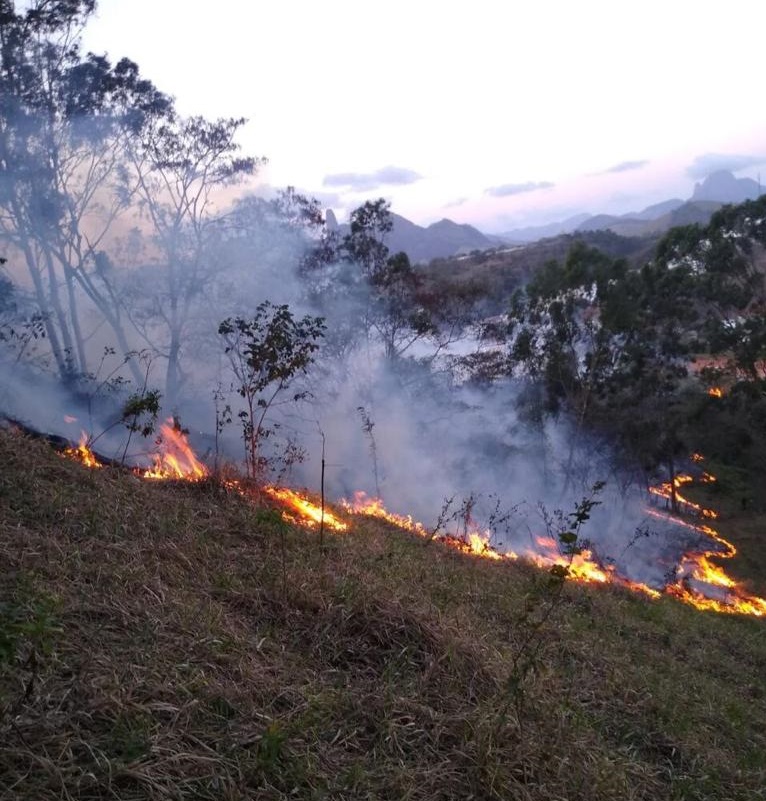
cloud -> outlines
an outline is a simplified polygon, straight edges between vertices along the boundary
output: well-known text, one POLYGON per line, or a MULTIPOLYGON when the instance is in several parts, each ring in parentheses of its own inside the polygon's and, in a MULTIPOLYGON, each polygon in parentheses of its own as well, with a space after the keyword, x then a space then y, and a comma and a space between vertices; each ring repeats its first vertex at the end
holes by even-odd
POLYGON ((423 178, 420 174, 412 170, 394 166, 387 166, 370 173, 338 173, 325 176, 323 186, 341 187, 355 191, 369 191, 384 186, 398 186, 412 184, 423 178))
POLYGON ((555 184, 551 182, 544 181, 542 182, 530 182, 518 184, 506 184, 488 188, 485 190, 485 194, 495 197, 503 197, 521 194, 544 189, 552 188, 555 184))
POLYGON ((648 164, 649 160, 634 160, 632 161, 625 161, 612 166, 603 171, 601 174, 618 173, 640 169, 648 164))
POLYGON ((687 176, 694 179, 703 179, 712 173, 721 170, 726 170, 734 172, 748 168, 766 162, 766 155, 725 154, 717 153, 707 153, 696 157, 686 170, 687 176))
POLYGON ((462 197, 459 197, 448 202, 443 204, 442 208, 450 208, 457 207, 463 205, 468 202, 469 198, 466 196, 462 197))

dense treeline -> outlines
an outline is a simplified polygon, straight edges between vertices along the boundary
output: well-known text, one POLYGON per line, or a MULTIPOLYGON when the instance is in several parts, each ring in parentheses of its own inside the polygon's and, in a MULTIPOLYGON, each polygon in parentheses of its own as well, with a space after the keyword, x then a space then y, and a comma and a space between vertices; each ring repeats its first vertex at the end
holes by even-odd
POLYGON ((766 414, 766 197, 717 211, 707 227, 691 226, 672 229, 658 244, 653 258, 637 269, 581 242, 575 243, 564 261, 549 261, 511 300, 508 318, 507 351, 497 370, 528 376, 541 391, 525 395, 533 417, 570 413, 582 429, 602 434, 619 445, 625 463, 650 471, 662 464, 672 476, 676 459, 696 450, 745 473, 753 482, 741 501, 747 505, 751 495, 760 496, 766 474, 762 462, 766 414))

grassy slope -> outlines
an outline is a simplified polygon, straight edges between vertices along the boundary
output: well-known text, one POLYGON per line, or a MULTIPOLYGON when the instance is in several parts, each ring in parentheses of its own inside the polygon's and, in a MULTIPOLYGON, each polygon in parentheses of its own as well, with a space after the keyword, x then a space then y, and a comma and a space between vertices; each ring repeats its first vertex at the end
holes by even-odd
POLYGON ((766 780, 765 621, 701 613, 669 600, 651 602, 629 593, 569 586, 543 631, 535 666, 518 694, 507 687, 508 671, 540 609, 533 600, 545 592, 545 575, 519 565, 499 565, 430 545, 367 519, 354 520, 354 534, 329 538, 327 552, 320 555, 315 535, 284 526, 273 512, 258 509, 210 484, 181 486, 143 482, 114 470, 89 471, 54 454, 46 446, 0 431, 0 799, 204 798, 461 799, 762 799, 766 780))

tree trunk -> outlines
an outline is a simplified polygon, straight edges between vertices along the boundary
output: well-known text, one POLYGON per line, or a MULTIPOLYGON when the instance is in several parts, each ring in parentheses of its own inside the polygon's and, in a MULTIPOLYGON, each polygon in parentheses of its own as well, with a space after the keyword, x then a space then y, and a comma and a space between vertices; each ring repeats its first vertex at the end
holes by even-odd
POLYGON ((669 475, 671 506, 672 513, 679 514, 679 508, 676 484, 676 474, 674 460, 671 455, 668 459, 667 464, 669 475))

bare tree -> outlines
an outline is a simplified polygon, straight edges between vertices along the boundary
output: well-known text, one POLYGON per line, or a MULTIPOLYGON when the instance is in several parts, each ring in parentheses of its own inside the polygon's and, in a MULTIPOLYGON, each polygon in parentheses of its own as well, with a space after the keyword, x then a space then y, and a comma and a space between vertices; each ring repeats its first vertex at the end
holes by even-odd
POLYGON ((157 261, 150 282, 144 283, 134 297, 133 319, 149 346, 166 361, 165 396, 171 405, 177 401, 182 382, 182 359, 187 330, 193 311, 204 299, 205 290, 216 280, 216 271, 211 263, 209 246, 223 217, 214 197, 218 191, 239 182, 256 171, 261 161, 250 157, 240 157, 235 135, 244 123, 244 119, 223 119, 209 121, 201 117, 182 118, 172 117, 149 127, 140 141, 131 142, 130 158, 140 210, 149 221, 157 261))

